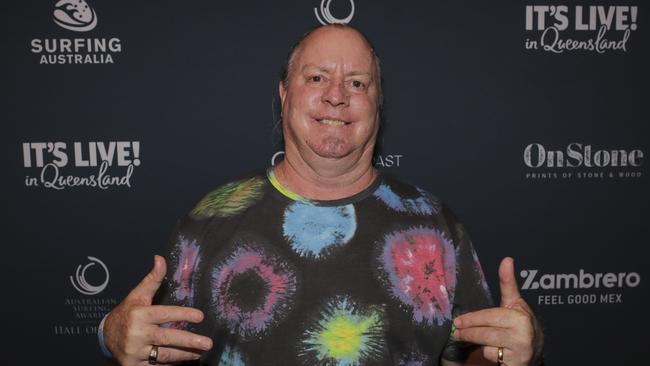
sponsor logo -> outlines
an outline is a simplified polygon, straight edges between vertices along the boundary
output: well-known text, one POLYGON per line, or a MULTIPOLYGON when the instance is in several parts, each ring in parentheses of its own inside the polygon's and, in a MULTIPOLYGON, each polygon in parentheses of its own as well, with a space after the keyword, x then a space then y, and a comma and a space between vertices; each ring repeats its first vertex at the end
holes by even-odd
POLYGON ((355 8, 354 0, 349 0, 350 6, 350 12, 348 16, 344 18, 338 18, 332 15, 330 7, 332 0, 321 0, 320 9, 316 7, 314 8, 314 12, 317 19, 320 23, 324 25, 331 24, 346 24, 350 22, 354 16, 355 8))
POLYGON ((58 336, 86 335, 91 335, 96 336, 98 329, 98 325, 55 325, 54 328, 54 334, 58 336))
POLYGON ((285 152, 283 151, 279 151, 275 153, 274 153, 272 157, 271 158, 271 165, 274 166, 282 160, 284 156, 285 152))
POLYGON ((545 290, 554 289, 571 289, 610 288, 637 287, 640 282, 640 276, 637 272, 624 273, 626 272, 612 273, 587 273, 581 268, 577 274, 573 273, 565 274, 545 274, 538 277, 538 270, 521 270, 520 275, 525 281, 522 286, 522 290, 534 290, 541 289, 545 290))
MULTIPOLYGON (((634 272, 626 272, 590 273, 582 269, 575 273, 552 273, 540 274, 538 269, 524 269, 519 274, 524 281, 521 291, 585 290, 601 289, 605 291, 609 289, 621 290, 627 288, 635 288, 639 286, 641 279, 640 273, 634 272)), ((536 299, 538 305, 568 305, 591 304, 617 304, 623 302, 623 292, 593 292, 591 293, 570 293, 539 294, 536 299)))
MULTIPOLYGON (((377 155, 373 160, 373 165, 378 168, 387 168, 400 167, 401 162, 404 155, 400 154, 389 154, 385 155, 377 155)), ((281 161, 285 153, 284 151, 277 151, 271 158, 271 165, 274 166, 281 161)))
POLYGON ((628 51, 628 43, 632 32, 638 29, 638 6, 617 6, 595 5, 588 6, 550 5, 525 5, 525 22, 526 38, 524 44, 525 49, 531 51, 543 51, 558 54, 566 52, 586 51, 600 54, 619 51, 624 52, 628 51))
POLYGON ((624 148, 610 149, 595 148, 591 145, 574 142, 569 144, 563 149, 550 149, 539 143, 528 144, 523 151, 523 161, 527 169, 524 177, 529 180, 552 179, 571 179, 640 178, 642 174, 642 169, 644 162, 644 151, 639 149, 628 149, 624 148))
POLYGON ((375 167, 380 168, 385 168, 400 167, 401 159, 405 156, 401 154, 387 154, 385 155, 378 155, 374 158, 373 163, 375 167))
POLYGON ((29 173, 25 175, 24 183, 26 187, 40 187, 57 190, 63 190, 68 188, 85 187, 98 188, 104 190, 113 187, 132 187, 131 181, 135 168, 141 166, 139 141, 108 141, 76 142, 70 143, 59 141, 55 142, 26 142, 22 143, 23 166, 29 173), (35 176, 30 173, 35 169, 39 169, 35 176), (86 172, 90 170, 90 175, 86 172))
POLYGON ((79 292, 82 296, 74 296, 64 298, 61 304, 69 315, 66 319, 62 319, 51 328, 55 336, 96 336, 98 325, 103 317, 118 303, 117 299, 112 297, 99 297, 95 296, 106 290, 110 278, 107 266, 99 259, 95 257, 87 256, 88 263, 78 265, 74 274, 69 276, 70 281, 75 290, 79 292))
POLYGON ((94 257, 88 257, 90 262, 82 267, 80 264, 77 268, 74 276, 70 276, 70 280, 75 289, 81 293, 87 295, 95 295, 101 293, 106 287, 109 281, 109 273, 107 268, 105 264, 100 260, 94 257), (86 279, 86 271, 95 264, 99 264, 103 270, 105 274, 105 280, 101 284, 96 286, 89 283, 86 279))
POLYGON ((116 298, 91 298, 83 297, 79 298, 76 297, 72 298, 64 298, 63 305, 71 314, 70 318, 60 323, 53 326, 53 331, 56 336, 73 336, 77 335, 88 336, 96 336, 98 325, 103 317, 118 303, 116 298))
POLYGON ((56 24, 66 29, 79 32, 85 32, 94 29, 97 24, 97 17, 93 8, 91 8, 87 2, 83 0, 60 0, 55 5, 55 9, 53 13, 53 19, 56 24))
MULTIPOLYGON (((39 64, 53 65, 58 64, 113 64, 117 55, 122 52, 122 44, 120 38, 112 36, 108 37, 59 38, 47 36, 35 38, 30 41, 30 51, 38 56, 39 64)), ((83 32, 88 32, 95 29, 98 23, 96 11, 84 0, 60 0, 54 5, 53 16, 54 23, 67 30, 78 33, 83 32)))

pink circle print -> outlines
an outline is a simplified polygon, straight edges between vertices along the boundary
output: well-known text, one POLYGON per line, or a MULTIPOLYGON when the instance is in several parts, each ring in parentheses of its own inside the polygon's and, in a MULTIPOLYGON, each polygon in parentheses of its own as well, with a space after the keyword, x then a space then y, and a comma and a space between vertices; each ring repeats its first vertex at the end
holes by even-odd
POLYGON ((394 232, 386 236, 380 261, 388 276, 391 294, 400 301, 412 308, 415 323, 421 323, 442 325, 444 321, 451 319, 451 303, 456 284, 456 251, 450 240, 442 233, 435 229, 425 228, 412 228, 407 230, 394 232))

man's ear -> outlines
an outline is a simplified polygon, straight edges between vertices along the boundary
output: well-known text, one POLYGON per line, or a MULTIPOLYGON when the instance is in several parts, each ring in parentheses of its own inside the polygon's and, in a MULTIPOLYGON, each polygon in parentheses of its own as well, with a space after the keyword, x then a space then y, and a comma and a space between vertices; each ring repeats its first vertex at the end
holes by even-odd
POLYGON ((279 80, 278 86, 279 90, 278 91, 280 98, 280 104, 283 106, 286 95, 286 89, 282 80, 280 82, 279 80))

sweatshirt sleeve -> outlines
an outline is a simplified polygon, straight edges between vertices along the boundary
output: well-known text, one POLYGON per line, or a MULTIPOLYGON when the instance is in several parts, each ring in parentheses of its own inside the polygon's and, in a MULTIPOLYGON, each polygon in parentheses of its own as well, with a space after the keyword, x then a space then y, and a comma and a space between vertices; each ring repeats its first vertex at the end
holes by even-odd
MULTIPOLYGON (((457 284, 453 300, 452 315, 454 318, 462 314, 495 306, 475 249, 462 223, 459 222, 453 213, 447 209, 448 223, 454 243, 457 245, 457 284)), ((451 336, 454 329, 452 325, 452 333, 443 351, 442 358, 451 361, 460 362, 464 361, 477 346, 473 344, 453 340, 451 336)))

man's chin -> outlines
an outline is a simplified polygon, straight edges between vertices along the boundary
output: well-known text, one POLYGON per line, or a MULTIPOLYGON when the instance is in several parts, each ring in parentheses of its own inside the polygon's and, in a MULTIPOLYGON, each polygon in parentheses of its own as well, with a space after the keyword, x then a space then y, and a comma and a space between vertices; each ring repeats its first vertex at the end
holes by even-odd
POLYGON ((308 144, 312 152, 316 155, 321 158, 328 159, 341 159, 347 157, 352 153, 353 149, 350 149, 348 145, 344 141, 337 139, 328 139, 322 143, 317 145, 313 144, 308 144))

